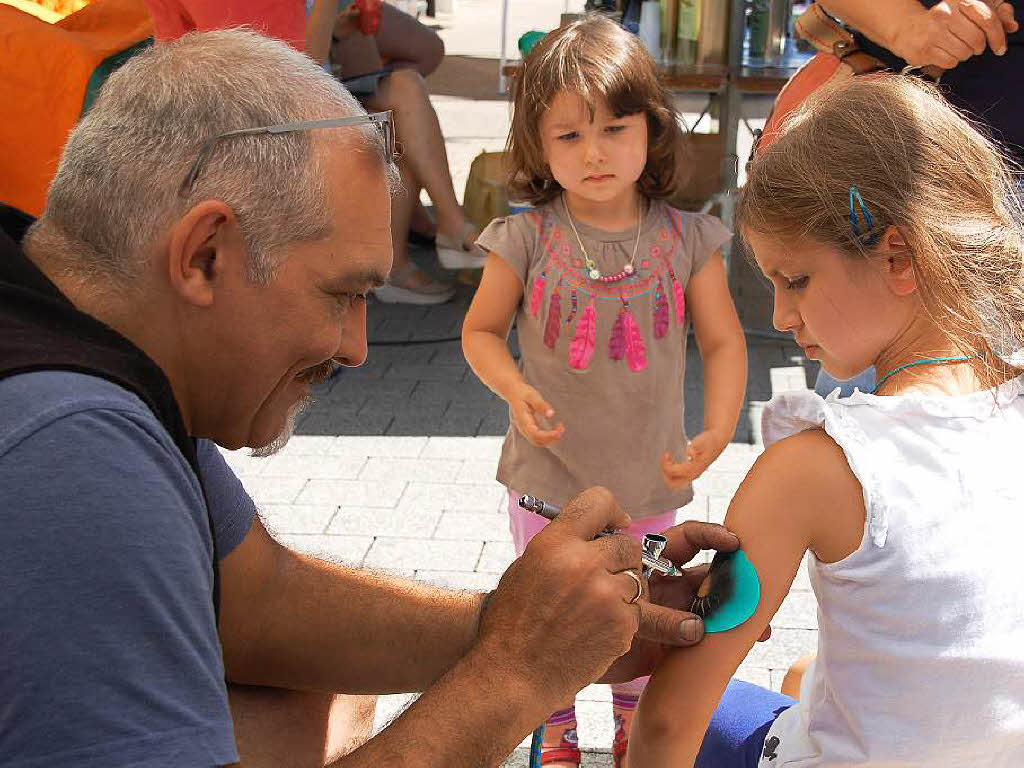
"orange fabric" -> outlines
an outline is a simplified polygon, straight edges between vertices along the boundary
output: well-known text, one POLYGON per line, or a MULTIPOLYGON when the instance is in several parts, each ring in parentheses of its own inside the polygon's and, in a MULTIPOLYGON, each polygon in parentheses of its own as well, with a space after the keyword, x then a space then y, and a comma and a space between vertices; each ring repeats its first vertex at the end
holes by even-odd
POLYGON ((774 141, 786 119, 800 106, 811 93, 823 85, 833 80, 853 76, 854 72, 849 66, 833 55, 819 53, 806 63, 791 77, 777 97, 771 114, 756 145, 756 152, 764 151, 774 141))
POLYGON ((142 0, 95 0, 92 4, 52 25, 8 5, 0 4, 0 104, 4 105, 5 117, 0 122, 0 200, 35 216, 42 213, 47 188, 54 175, 67 136, 81 115, 86 87, 96 68, 108 57, 152 36, 152 23, 142 0))

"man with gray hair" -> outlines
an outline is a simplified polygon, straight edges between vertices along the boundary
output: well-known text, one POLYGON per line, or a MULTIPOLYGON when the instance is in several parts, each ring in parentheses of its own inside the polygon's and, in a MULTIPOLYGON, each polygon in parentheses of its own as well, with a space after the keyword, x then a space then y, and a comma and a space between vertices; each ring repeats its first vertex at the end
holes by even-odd
MULTIPOLYGON (((11 218, 0 240, 0 522, 7 543, 0 565, 0 764, 17 766, 207 766, 240 763, 225 681, 312 693, 425 691, 408 712, 337 765, 496 765, 549 711, 600 676, 626 680, 649 671, 667 645, 689 645, 703 633, 698 618, 667 605, 689 605, 691 580, 654 582, 658 604, 641 599, 639 545, 624 536, 593 539, 600 530, 629 523, 605 490, 582 493, 530 546, 489 596, 443 590, 304 557, 273 542, 213 444, 269 452, 286 440, 298 406, 336 365, 360 365, 366 358, 365 297, 390 269, 389 201, 395 180, 389 115, 366 115, 342 88, 310 60, 279 42, 238 30, 195 34, 139 55, 112 76, 92 110, 71 133, 42 217, 33 225, 11 218)), ((304 723, 264 720, 264 731, 246 753, 246 764, 321 765, 292 746, 304 723)), ((701 547, 734 550, 739 542, 720 526, 689 522, 671 531, 668 554, 685 562, 701 547)))

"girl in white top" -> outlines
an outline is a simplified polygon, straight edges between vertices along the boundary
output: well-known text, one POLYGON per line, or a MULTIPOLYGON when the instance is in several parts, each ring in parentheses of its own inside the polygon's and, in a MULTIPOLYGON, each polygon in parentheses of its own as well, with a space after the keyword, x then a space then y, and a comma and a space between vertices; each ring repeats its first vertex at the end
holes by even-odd
POLYGON ((875 365, 880 378, 875 392, 823 398, 809 392, 788 393, 771 402, 764 416, 765 451, 740 487, 725 518, 759 575, 762 596, 753 617, 732 630, 708 635, 696 648, 671 652, 657 669, 640 703, 629 748, 629 768, 691 766, 1024 766, 1024 581, 1020 554, 1024 492, 1019 473, 1024 422, 1024 383, 1019 366, 1024 340, 1024 263, 1020 204, 998 150, 946 104, 933 88, 911 77, 857 77, 814 98, 752 166, 738 206, 737 223, 775 294, 774 321, 839 380, 875 365), (818 658, 804 676, 799 702, 729 679, 784 599, 805 553, 818 608, 818 658))

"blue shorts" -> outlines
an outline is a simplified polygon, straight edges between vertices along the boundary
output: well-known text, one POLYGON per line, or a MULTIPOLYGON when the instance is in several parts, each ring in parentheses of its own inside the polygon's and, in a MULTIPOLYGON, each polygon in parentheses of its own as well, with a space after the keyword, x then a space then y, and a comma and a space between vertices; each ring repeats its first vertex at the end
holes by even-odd
POLYGON ((734 679, 730 681, 712 718, 693 768, 756 768, 761 757, 766 736, 776 718, 784 711, 796 703, 795 699, 755 685, 734 679))

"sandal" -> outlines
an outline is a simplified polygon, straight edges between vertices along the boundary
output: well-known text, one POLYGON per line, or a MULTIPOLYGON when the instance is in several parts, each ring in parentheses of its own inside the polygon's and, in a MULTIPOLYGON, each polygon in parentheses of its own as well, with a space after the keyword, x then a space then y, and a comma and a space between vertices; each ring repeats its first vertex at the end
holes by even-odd
MULTIPOLYGON (((554 731, 563 725, 541 725, 534 733, 531 748, 530 768, 540 768, 544 766, 561 765, 580 766, 581 760, 581 753, 579 747, 576 723, 573 714, 572 719, 566 718, 564 723, 565 727, 560 736, 557 744, 544 744, 543 738, 545 732, 549 727, 554 731)), ((564 713, 568 715, 572 710, 565 710, 564 713)))
POLYGON ((433 305, 445 303, 455 295, 456 290, 454 286, 429 279, 426 284, 412 283, 411 279, 415 273, 420 271, 415 265, 409 264, 397 270, 393 269, 386 284, 374 289, 374 295, 378 301, 385 303, 399 303, 421 305, 433 305))
POLYGON ((623 718, 619 716, 615 716, 614 721, 615 733, 612 748, 613 764, 613 768, 622 768, 625 764, 626 755, 628 748, 628 737, 625 733, 624 722, 623 718))
POLYGON ((453 238, 439 231, 435 236, 435 246, 439 261, 444 268, 454 270, 469 268, 476 269, 482 269, 487 260, 487 256, 476 246, 470 246, 466 244, 466 238, 475 232, 477 228, 468 220, 464 225, 459 237, 453 238))

